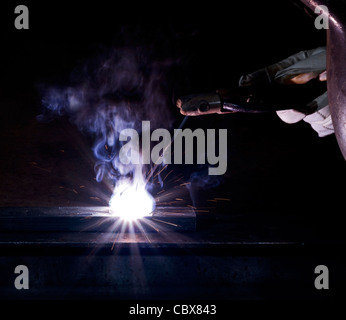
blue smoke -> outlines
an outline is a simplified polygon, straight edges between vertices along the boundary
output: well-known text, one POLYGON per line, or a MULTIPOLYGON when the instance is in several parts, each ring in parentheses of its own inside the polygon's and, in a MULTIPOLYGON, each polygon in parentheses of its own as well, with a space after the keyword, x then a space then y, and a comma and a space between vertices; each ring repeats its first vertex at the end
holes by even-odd
MULTIPOLYGON (((157 61, 150 56, 151 51, 141 47, 124 47, 110 49, 79 67, 72 73, 70 84, 64 87, 53 87, 45 88, 42 99, 42 104, 49 115, 67 115, 72 122, 82 131, 91 134, 94 139, 93 151, 96 159, 95 167, 96 179, 100 182, 106 175, 116 181, 120 176, 131 174, 134 168, 130 165, 123 165, 118 158, 118 152, 124 142, 119 142, 119 134, 123 129, 132 128, 140 133, 142 120, 150 120, 151 129, 172 126, 172 120, 169 107, 171 102, 167 90, 167 83, 166 74, 172 64, 171 61, 157 61)), ((43 120, 43 114, 38 118, 43 120)))

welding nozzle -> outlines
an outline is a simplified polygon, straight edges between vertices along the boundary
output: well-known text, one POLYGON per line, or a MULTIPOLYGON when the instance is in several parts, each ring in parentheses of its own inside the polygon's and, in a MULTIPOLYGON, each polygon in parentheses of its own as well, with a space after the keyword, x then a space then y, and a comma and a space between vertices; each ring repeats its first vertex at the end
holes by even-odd
POLYGON ((220 89, 213 93, 205 93, 185 96, 178 99, 176 104, 182 114, 190 116, 203 115, 216 113, 221 114, 240 112, 262 112, 264 111, 257 107, 258 101, 253 101, 253 92, 247 88, 238 87, 231 89, 220 89))
POLYGON ((222 113, 222 102, 220 97, 218 93, 205 93, 201 94, 189 95, 182 97, 177 100, 176 104, 182 114, 191 116, 208 114, 217 113, 222 113))

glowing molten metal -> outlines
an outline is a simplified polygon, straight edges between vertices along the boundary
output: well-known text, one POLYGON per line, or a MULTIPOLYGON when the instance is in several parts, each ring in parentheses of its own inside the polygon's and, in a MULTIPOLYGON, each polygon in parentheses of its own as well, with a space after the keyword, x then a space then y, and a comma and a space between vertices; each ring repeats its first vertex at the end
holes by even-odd
POLYGON ((133 221, 151 215, 151 214, 155 208, 155 200, 146 189, 146 183, 142 175, 135 174, 133 180, 123 179, 118 182, 115 188, 112 196, 109 203, 110 211, 113 215, 121 218, 126 221, 133 221))

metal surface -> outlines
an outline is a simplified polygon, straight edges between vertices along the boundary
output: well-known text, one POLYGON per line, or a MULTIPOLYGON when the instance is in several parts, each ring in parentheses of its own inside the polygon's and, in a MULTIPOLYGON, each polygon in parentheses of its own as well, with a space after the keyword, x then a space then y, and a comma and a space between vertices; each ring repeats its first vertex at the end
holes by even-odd
MULTIPOLYGON (((69 248, 78 248, 82 250, 89 250, 102 247, 108 251, 119 245, 123 248, 130 248, 134 246, 143 249, 199 249, 226 252, 238 247, 246 248, 293 247, 305 245, 322 245, 321 230, 328 235, 328 241, 335 244, 344 243, 344 238, 341 232, 335 232, 335 226, 331 220, 330 225, 325 221, 321 227, 318 219, 313 221, 308 218, 298 214, 286 215, 268 215, 262 214, 218 216, 214 217, 204 217, 204 223, 202 217, 197 213, 195 220, 197 227, 195 232, 189 232, 164 224, 156 225, 156 230, 144 228, 136 233, 132 232, 114 232, 114 228, 95 226, 82 229, 77 215, 69 221, 77 224, 73 227, 62 224, 57 227, 50 225, 47 229, 43 228, 48 225, 44 223, 39 226, 34 226, 33 223, 29 224, 29 220, 35 220, 34 215, 26 216, 26 226, 19 226, 22 220, 15 220, 16 216, 12 216, 14 222, 10 222, 11 216, 3 213, 15 209, 1 208, 0 213, 0 250, 11 246, 13 250, 40 249, 46 247, 50 250, 52 248, 59 248, 65 250, 69 248)), ((47 209, 45 218, 49 219, 49 209, 56 212, 57 208, 47 209)), ((57 215, 51 217, 51 225, 56 220, 57 215)), ((40 223, 39 217, 45 216, 39 213, 36 221, 40 223)), ((16 210, 18 219, 21 215, 16 210)), ((67 218, 66 212, 62 215, 67 218)))
POLYGON ((319 6, 323 5, 328 8, 329 16, 329 27, 327 31, 327 82, 329 105, 336 138, 344 158, 346 159, 346 0, 302 0, 300 1, 314 11, 319 6))
POLYGON ((343 289, 346 282, 345 264, 338 260, 340 252, 344 252, 344 235, 333 227, 328 233, 328 221, 313 220, 300 214, 285 215, 259 214, 230 214, 205 220, 204 228, 200 227, 194 232, 185 232, 162 223, 156 232, 110 232, 109 228, 79 230, 80 220, 104 219, 106 207, 83 208, 0 208, 0 228, 8 230, 11 216, 13 229, 0 232, 0 299, 111 299, 220 299, 303 298, 322 297, 313 285, 313 271, 317 264, 326 264, 333 272, 333 279, 338 279, 331 291, 334 296, 338 293, 336 285, 343 289), (72 217, 75 229, 69 231, 66 223, 59 226, 60 231, 45 230, 28 224, 25 231, 18 231, 22 226, 17 224, 31 221, 42 222, 42 218, 53 220, 72 217), (18 290, 13 286, 15 275, 14 270, 17 265, 25 265, 29 268, 30 290, 18 290), (322 235, 331 234, 324 244, 322 235))
POLYGON ((196 215, 194 210, 190 207, 157 207, 151 216, 146 217, 130 224, 123 222, 120 218, 110 215, 108 207, 65 207, 17 208, 0 208, 0 232, 23 232, 27 231, 34 232, 38 231, 51 232, 109 232, 113 233, 118 232, 152 232, 172 230, 175 231, 196 231, 196 215))
MULTIPOLYGON (((325 298, 328 291, 322 295, 313 285, 313 271, 317 264, 326 264, 333 273, 333 290, 329 290, 331 294, 336 295, 343 289, 346 282, 345 264, 337 259, 344 250, 343 246, 329 238, 332 244, 320 244, 321 231, 299 215, 294 216, 252 215, 233 215, 223 219, 219 218, 203 230, 192 232, 160 232, 115 234, 110 232, 18 232, 0 233, 0 299, 7 299, 143 299, 214 299, 313 298, 325 298), (13 284, 15 276, 14 269, 18 265, 25 265, 29 268, 30 290, 17 290, 13 284)), ((325 222, 321 233, 327 232, 325 222)))
MULTIPOLYGON (((317 291, 313 284, 313 269, 321 262, 321 255, 313 256, 304 252, 292 253, 282 249, 271 255, 261 252, 249 254, 245 251, 241 254, 218 255, 201 252, 197 254, 140 254, 133 250, 131 254, 121 255, 114 253, 110 255, 96 254, 87 256, 53 252, 49 255, 11 256, 0 256, 0 266, 2 273, 0 280, 0 299, 41 299, 112 299, 115 304, 114 310, 118 311, 119 307, 114 300, 122 300, 129 299, 138 301, 155 299, 160 300, 172 299, 179 300, 207 299, 206 303, 218 299, 280 299, 284 298, 297 299, 324 298, 339 295, 341 299, 345 280, 344 265, 336 265, 331 258, 324 258, 323 262, 333 269, 333 277, 339 280, 333 283, 333 290, 317 291), (25 264, 30 270, 30 290, 17 290, 13 284, 15 276, 14 269, 17 264, 25 264)), ((84 301, 86 308, 89 303, 84 301)))

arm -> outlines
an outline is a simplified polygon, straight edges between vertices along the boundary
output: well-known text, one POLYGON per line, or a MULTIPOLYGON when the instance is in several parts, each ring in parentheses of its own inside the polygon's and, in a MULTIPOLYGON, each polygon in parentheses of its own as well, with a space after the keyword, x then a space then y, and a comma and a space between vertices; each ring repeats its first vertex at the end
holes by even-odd
POLYGON ((292 109, 298 110, 304 114, 310 114, 316 111, 317 106, 311 102, 317 96, 321 95, 325 90, 325 86, 321 86, 318 82, 324 78, 326 66, 326 49, 323 47, 311 50, 302 51, 287 58, 279 62, 241 77, 239 81, 239 86, 229 90, 219 90, 214 93, 191 95, 180 98, 177 102, 177 106, 182 114, 192 116, 216 113, 222 114, 236 112, 248 112, 253 113, 274 111, 292 109))

